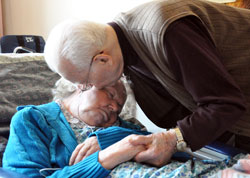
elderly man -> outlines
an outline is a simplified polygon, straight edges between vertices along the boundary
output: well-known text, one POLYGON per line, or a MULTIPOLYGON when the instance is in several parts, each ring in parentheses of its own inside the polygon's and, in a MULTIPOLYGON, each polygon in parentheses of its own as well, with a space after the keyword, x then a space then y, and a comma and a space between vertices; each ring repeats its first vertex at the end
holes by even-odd
POLYGON ((55 97, 55 101, 42 105, 37 106, 31 105, 18 107, 18 112, 13 116, 8 143, 4 154, 3 163, 3 167, 26 175, 30 177, 69 177, 77 178, 88 177, 95 177, 97 178, 106 177, 114 167, 123 162, 130 160, 138 153, 146 149, 141 145, 136 146, 130 143, 136 137, 130 134, 149 134, 146 132, 140 131, 139 127, 124 121, 117 117, 122 108, 126 98, 124 87, 119 80, 114 86, 103 89, 98 89, 94 87, 87 91, 82 91, 66 80, 62 79, 57 82, 57 87, 54 91, 55 97))
POLYGON ((175 149, 185 150, 189 147, 194 151, 220 137, 226 142, 235 138, 234 142, 236 146, 250 151, 250 93, 250 74, 249 70, 250 66, 250 42, 249 38, 250 28, 250 11, 207 1, 195 0, 157 0, 140 5, 125 13, 121 13, 111 23, 103 24, 85 21, 69 21, 61 24, 54 28, 49 36, 45 49, 46 60, 51 69, 72 82, 82 84, 82 88, 86 89, 93 85, 99 88, 113 85, 123 73, 132 81, 132 86, 137 102, 149 119, 159 126, 165 128, 176 128, 172 130, 147 136, 140 136, 133 144, 148 144, 148 149, 138 154, 135 159, 140 162, 144 162, 159 166, 163 165, 168 161, 175 149))

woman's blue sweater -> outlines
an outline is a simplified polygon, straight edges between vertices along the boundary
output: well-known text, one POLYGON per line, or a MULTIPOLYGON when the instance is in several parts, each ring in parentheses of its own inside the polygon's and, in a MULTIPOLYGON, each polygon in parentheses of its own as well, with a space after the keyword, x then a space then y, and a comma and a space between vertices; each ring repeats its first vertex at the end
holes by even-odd
MULTIPOLYGON (((94 153, 78 163, 69 167, 68 163, 72 153, 77 145, 77 141, 73 131, 60 109, 59 105, 54 102, 37 106, 31 105, 18 107, 18 112, 13 117, 11 123, 10 135, 3 159, 3 167, 32 177, 43 177, 39 171, 45 168, 57 168, 59 169, 45 172, 50 177, 61 177, 65 178, 69 177, 76 178, 84 177, 99 178, 106 177, 111 171, 104 168, 102 166, 98 161, 98 152, 94 153)), ((149 134, 146 132, 142 132, 142 131, 119 127, 110 127, 106 129, 92 133, 91 136, 96 135, 101 149, 103 149, 127 136, 131 134, 149 134)), ((128 124, 122 124, 123 126, 128 127, 128 124)))

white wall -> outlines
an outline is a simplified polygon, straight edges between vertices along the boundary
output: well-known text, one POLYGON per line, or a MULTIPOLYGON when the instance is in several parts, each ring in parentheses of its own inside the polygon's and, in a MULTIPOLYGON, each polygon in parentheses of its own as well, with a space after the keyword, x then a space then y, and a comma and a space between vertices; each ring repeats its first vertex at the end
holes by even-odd
POLYGON ((148 1, 149 0, 2 0, 3 11, 4 35, 8 35, 12 34, 19 35, 23 35, 27 34, 32 35, 41 35, 46 39, 51 28, 56 24, 68 18, 76 18, 92 20, 105 23, 111 21, 119 12, 124 11, 140 3, 148 1))
MULTIPOLYGON (((4 35, 23 35, 27 34, 32 35, 41 35, 46 39, 51 28, 56 24, 67 18, 79 18, 84 19, 93 20, 105 23, 111 21, 119 12, 128 10, 138 4, 149 1, 150 0, 2 0, 3 13, 4 35)), ((210 0, 213 1, 219 1, 223 2, 224 0, 210 0)))

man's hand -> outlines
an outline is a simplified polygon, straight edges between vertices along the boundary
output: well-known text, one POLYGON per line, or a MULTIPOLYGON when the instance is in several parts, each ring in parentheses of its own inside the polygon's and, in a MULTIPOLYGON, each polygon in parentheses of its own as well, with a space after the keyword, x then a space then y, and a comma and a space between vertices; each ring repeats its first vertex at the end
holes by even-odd
POLYGON ((155 166, 160 167, 168 163, 172 155, 175 151, 175 149, 177 141, 176 135, 174 130, 170 130, 168 131, 159 133, 155 133, 150 135, 144 136, 139 135, 135 137, 132 141, 132 144, 136 145, 140 144, 145 145, 147 149, 137 154, 134 159, 138 162, 142 162, 150 164, 155 166))
POLYGON ((95 136, 87 138, 83 143, 82 143, 77 146, 73 152, 70 159, 69 164, 69 165, 73 165, 79 162, 88 156, 97 151, 101 149, 100 148, 96 137, 95 136))
POLYGON ((107 169, 112 169, 119 164, 130 160, 137 154, 140 152, 145 150, 145 149, 144 145, 140 144, 135 145, 130 143, 134 141, 132 140, 138 135, 130 135, 128 136, 116 143, 99 152, 99 161, 102 166, 107 169))

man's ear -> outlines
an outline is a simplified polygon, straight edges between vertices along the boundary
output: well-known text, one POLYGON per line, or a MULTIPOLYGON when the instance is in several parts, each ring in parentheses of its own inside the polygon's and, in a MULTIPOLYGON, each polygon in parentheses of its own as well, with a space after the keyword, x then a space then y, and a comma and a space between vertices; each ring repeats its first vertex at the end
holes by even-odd
POLYGON ((94 62, 98 62, 100 64, 106 64, 110 62, 111 62, 111 56, 109 55, 103 54, 99 54, 95 56, 93 60, 94 62))

